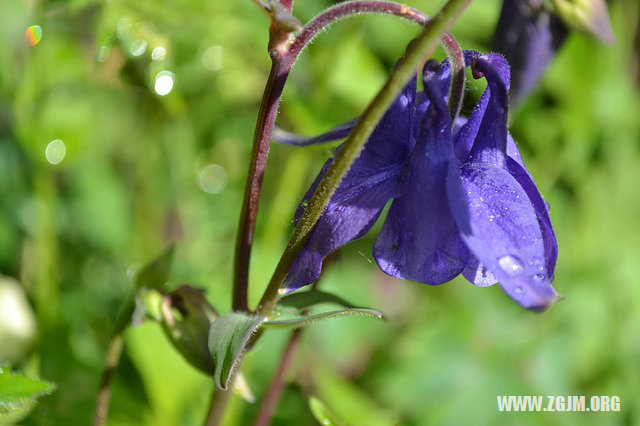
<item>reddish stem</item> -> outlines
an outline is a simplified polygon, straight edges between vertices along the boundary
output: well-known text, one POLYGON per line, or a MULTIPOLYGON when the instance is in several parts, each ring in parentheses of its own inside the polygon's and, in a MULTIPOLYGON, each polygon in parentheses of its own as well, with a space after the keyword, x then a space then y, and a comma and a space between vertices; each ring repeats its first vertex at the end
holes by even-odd
POLYGON ((295 329, 290 337, 282 356, 276 372, 268 388, 268 391, 261 404, 255 419, 254 426, 268 426, 271 422, 272 417, 276 409, 285 386, 285 377, 294 359, 296 349, 302 333, 302 329, 295 329))

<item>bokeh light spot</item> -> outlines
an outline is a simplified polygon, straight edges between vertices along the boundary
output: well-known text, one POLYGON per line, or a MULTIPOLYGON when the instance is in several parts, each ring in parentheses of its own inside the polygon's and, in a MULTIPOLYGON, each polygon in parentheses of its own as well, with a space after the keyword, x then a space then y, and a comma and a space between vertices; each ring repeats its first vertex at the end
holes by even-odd
POLYGON ((141 39, 137 39, 132 42, 130 48, 130 53, 134 56, 141 56, 145 52, 147 47, 147 43, 145 40, 141 39))
POLYGON ((227 173, 225 169, 219 165, 215 164, 209 164, 202 169, 199 175, 199 184, 202 190, 211 194, 218 194, 223 190, 227 182, 227 173))
POLYGON ((152 60, 156 61, 160 61, 165 59, 166 55, 166 50, 164 47, 160 46, 155 48, 154 48, 151 55, 152 60))
POLYGON ((37 45, 40 41, 42 37, 42 28, 38 25, 31 25, 33 26, 29 26, 26 30, 26 36, 28 41, 31 46, 33 46, 37 45))
POLYGON ((58 164, 64 160, 66 153, 66 147, 63 141, 59 139, 57 139, 50 142, 47 146, 45 150, 45 155, 48 162, 54 165, 58 164))
POLYGON ((174 83, 174 74, 170 72, 165 70, 158 73, 155 80, 155 84, 154 88, 156 93, 161 96, 165 96, 172 91, 174 83))
POLYGON ((223 64, 223 55, 224 49, 220 46, 211 46, 204 52, 202 56, 202 60, 203 66, 207 69, 211 71, 216 71, 222 68, 223 64))

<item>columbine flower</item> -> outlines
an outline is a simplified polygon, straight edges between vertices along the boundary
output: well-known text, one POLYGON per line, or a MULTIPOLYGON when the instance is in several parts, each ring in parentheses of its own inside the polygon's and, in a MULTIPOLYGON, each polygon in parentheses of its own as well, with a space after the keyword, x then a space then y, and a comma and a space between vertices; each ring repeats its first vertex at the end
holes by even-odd
MULTIPOLYGON (((393 201, 373 249, 374 256, 380 268, 389 275, 434 285, 445 283, 462 273, 467 280, 481 287, 499 282, 504 291, 520 305, 533 310, 544 310, 557 296, 551 285, 557 254, 557 245, 545 203, 524 166, 514 141, 507 132, 509 68, 503 57, 495 54, 481 55, 466 51, 467 64, 472 66, 475 78, 486 77, 488 86, 469 118, 452 125, 446 99, 450 76, 448 64, 427 63, 423 77, 425 90, 416 95, 416 81, 409 83, 385 115, 341 183, 315 228, 304 249, 291 267, 284 286, 291 291, 315 281, 319 277, 324 257, 345 244, 365 235, 373 225, 389 200, 393 201)), ((343 137, 351 126, 345 125, 324 135, 307 140, 289 139, 284 142, 302 145, 343 137)), ((330 158, 303 199, 308 200, 332 161, 330 158)), ((306 204, 304 200, 295 215, 298 220, 306 204)))

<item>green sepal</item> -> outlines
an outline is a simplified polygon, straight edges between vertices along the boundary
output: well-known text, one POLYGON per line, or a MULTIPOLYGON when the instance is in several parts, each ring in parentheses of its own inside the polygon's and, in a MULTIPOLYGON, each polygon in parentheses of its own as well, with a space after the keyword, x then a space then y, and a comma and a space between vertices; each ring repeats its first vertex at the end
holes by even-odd
POLYGON ((358 306, 354 305, 338 296, 326 292, 315 290, 310 291, 290 294, 283 297, 279 300, 278 305, 293 308, 300 310, 306 309, 319 304, 330 303, 338 305, 347 308, 358 308, 358 306))
POLYGON ((233 312, 220 317, 213 321, 209 330, 208 343, 209 351, 214 360, 215 368, 213 377, 215 385, 218 389, 227 390, 232 376, 240 362, 251 337, 265 322, 268 318, 261 316, 253 316, 241 313, 233 312))
POLYGON ((384 319, 384 315, 380 312, 372 309, 358 308, 351 308, 342 310, 326 312, 315 314, 305 315, 279 320, 272 320, 264 322, 264 326, 275 328, 298 328, 307 326, 318 321, 345 316, 362 316, 380 319, 384 319))

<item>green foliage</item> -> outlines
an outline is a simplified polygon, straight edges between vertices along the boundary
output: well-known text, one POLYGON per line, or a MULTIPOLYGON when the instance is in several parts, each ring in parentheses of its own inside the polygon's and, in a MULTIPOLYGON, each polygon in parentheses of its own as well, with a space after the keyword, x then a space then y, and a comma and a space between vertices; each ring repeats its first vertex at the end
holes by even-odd
POLYGON ((3 416, 12 413, 30 410, 38 398, 42 396, 51 394, 56 388, 54 384, 41 379, 37 379, 29 377, 23 374, 12 372, 10 367, 0 367, 0 423, 3 423, 3 416))
POLYGON ((231 313, 217 318, 211 325, 209 333, 208 345, 215 364, 214 379, 215 386, 219 389, 227 390, 230 381, 243 356, 250 339, 257 331, 262 324, 266 321, 266 317, 252 316, 239 313, 231 313))
MULTIPOLYGON (((270 61, 266 52, 268 17, 251 1, 170 0, 32 2, 0 0, 0 233, 0 273, 16 278, 37 321, 37 341, 13 364, 21 368, 34 356, 41 361, 41 376, 59 385, 56 392, 40 400, 22 424, 86 425, 90 420, 107 342, 119 307, 130 293, 133 271, 177 240, 171 281, 206 288, 206 299, 221 312, 229 312, 233 246, 256 114, 270 61), (46 146, 57 138, 65 142, 67 155, 57 166, 46 161, 46 146), (163 97, 154 92, 156 74, 165 69, 175 75, 173 90, 163 97), (35 24, 42 26, 42 40, 29 47, 24 30, 35 24), (143 54, 134 57, 131 47, 136 39, 148 42, 143 54), (152 60, 152 51, 164 46, 165 59, 152 60)), ((534 425, 591 426, 638 423, 640 410, 640 286, 640 243, 638 183, 640 179, 640 95, 636 38, 640 13, 637 0, 608 1, 616 43, 612 48, 574 32, 535 92, 512 117, 511 131, 520 146, 525 161, 549 204, 560 247, 554 286, 566 299, 541 316, 514 307, 498 288, 478 289, 461 279, 435 288, 392 279, 379 272, 371 254, 374 232, 344 249, 320 282, 320 289, 361 306, 369 306, 386 313, 387 323, 358 319, 320 322, 306 329, 274 425, 314 425, 307 402, 311 393, 345 424, 534 425), (497 394, 621 395, 622 413, 529 413, 505 417, 495 409, 497 394)), ((389 17, 365 16, 337 23, 305 50, 289 79, 277 123, 285 129, 311 135, 359 115, 418 28, 389 17)), ((210 394, 211 379, 186 362, 169 343, 161 328, 149 322, 127 330, 124 356, 115 378, 110 425, 201 425, 210 394)), ((322 146, 305 150, 273 145, 265 177, 251 268, 251 304, 254 308, 288 237, 295 207, 331 152, 322 146)), ((268 330, 247 357, 243 370, 259 401, 271 379, 289 331, 268 330)), ((486 51, 499 11, 500 0, 475 0, 452 31, 463 47, 486 51)), ((256 407, 236 398, 231 403, 229 424, 251 424, 256 407)), ((295 16, 304 23, 333 1, 295 1, 295 16)), ((411 0, 405 4, 433 14, 443 1, 411 0)), ((472 101, 483 87, 470 80, 467 95, 472 101)), ((14 343, 2 335, 0 348, 14 343)))

